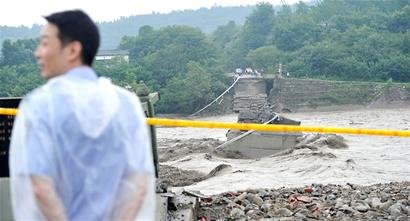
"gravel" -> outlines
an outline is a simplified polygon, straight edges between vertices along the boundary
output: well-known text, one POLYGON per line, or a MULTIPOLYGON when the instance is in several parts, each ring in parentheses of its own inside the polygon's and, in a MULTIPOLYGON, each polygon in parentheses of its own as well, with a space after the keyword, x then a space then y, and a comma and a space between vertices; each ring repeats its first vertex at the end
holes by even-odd
POLYGON ((410 220, 410 181, 403 182, 394 182, 382 184, 377 184, 369 186, 362 186, 351 184, 341 185, 327 184, 329 185, 315 184, 300 188, 263 189, 229 192, 217 195, 207 197, 206 200, 201 200, 198 215, 198 220, 312 220, 410 220))

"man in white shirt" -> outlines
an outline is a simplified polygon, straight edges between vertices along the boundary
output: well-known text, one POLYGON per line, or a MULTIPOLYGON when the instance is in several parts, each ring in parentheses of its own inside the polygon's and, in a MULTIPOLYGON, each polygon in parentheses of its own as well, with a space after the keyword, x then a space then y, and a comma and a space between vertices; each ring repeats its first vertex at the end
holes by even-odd
POLYGON ((35 54, 42 77, 47 80, 46 84, 38 88, 25 97, 19 106, 19 112, 14 125, 10 149, 10 171, 13 209, 16 220, 75 220, 82 221, 154 219, 154 172, 149 135, 138 97, 125 90, 114 85, 107 79, 97 77, 91 66, 99 46, 100 37, 97 26, 85 13, 79 10, 55 13, 44 18, 48 21, 42 31, 39 44, 35 54))

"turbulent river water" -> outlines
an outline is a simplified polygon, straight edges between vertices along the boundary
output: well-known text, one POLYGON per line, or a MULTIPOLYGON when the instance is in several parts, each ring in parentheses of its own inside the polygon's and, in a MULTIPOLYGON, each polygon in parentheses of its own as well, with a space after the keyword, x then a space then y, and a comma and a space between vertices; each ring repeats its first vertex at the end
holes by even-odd
MULTIPOLYGON (((410 181, 410 138, 370 136, 342 135, 348 147, 341 149, 333 149, 325 147, 315 151, 304 149, 295 150, 291 153, 273 156, 268 156, 258 159, 230 159, 214 156, 210 158, 198 153, 184 156, 177 160, 166 162, 167 165, 174 166, 186 170, 193 170, 205 173, 209 173, 212 169, 221 164, 230 165, 215 176, 184 188, 190 190, 195 190, 205 194, 215 194, 228 191, 261 188, 295 187, 309 185, 313 183, 330 184, 339 184, 352 183, 362 185, 395 181, 410 181), (190 160, 183 160, 184 157, 190 157, 190 160)), ((303 125, 320 126, 410 130, 410 108, 403 108, 399 109, 366 109, 350 111, 316 112, 292 113, 282 115, 288 118, 301 121, 303 125)), ((227 130, 219 129, 175 128, 157 128, 157 139, 169 139, 210 138, 226 140, 225 134, 227 130)), ((232 114, 195 119, 202 120, 229 122, 236 122, 238 115, 232 114)))

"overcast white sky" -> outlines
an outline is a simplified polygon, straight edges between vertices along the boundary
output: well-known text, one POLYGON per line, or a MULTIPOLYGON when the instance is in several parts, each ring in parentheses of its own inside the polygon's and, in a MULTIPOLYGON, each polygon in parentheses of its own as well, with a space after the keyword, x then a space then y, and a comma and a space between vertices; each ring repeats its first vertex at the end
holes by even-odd
MULTIPOLYGON (((122 16, 127 16, 141 14, 150 14, 153 12, 167 13, 173 10, 196 9, 201 7, 224 6, 253 5, 261 1, 268 2, 274 5, 280 5, 282 0, 221 0, 217 1, 213 0, 64 0, 2 0, 0 10, 0 25, 15 26, 23 25, 30 26, 35 23, 42 24, 44 23, 42 16, 47 15, 53 12, 70 9, 81 9, 85 11, 96 21, 111 21, 122 16)), ((283 0, 289 5, 300 1, 298 0, 283 0)))

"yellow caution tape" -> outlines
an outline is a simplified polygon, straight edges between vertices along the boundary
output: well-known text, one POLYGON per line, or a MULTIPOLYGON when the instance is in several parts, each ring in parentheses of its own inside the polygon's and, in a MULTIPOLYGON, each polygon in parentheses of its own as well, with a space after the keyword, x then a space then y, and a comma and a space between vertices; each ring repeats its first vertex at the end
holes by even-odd
POLYGON ((267 125, 259 124, 237 123, 218 122, 202 121, 180 120, 171 119, 151 118, 147 118, 147 124, 152 125, 157 125, 177 127, 186 127, 209 128, 231 129, 244 130, 269 131, 274 132, 304 132, 327 133, 345 134, 368 135, 389 136, 410 137, 410 131, 402 130, 385 130, 373 129, 351 128, 323 127, 304 126, 284 125, 277 125, 271 124, 267 125))
POLYGON ((17 109, 9 108, 0 108, 0 115, 10 115, 14 116, 16 115, 18 110, 17 109))
MULTIPOLYGON (((267 131, 276 132, 303 132, 326 133, 346 134, 363 135, 391 136, 406 137, 410 137, 410 130, 389 130, 375 129, 353 128, 324 127, 305 126, 283 125, 267 124, 269 125, 259 124, 237 123, 219 122, 203 121, 181 120, 174 119, 152 118, 147 118, 146 122, 150 125, 158 125, 176 127, 185 127, 208 128, 230 129, 243 130, 267 131)), ((17 109, 7 108, 0 108, 0 115, 17 115, 17 109)))

